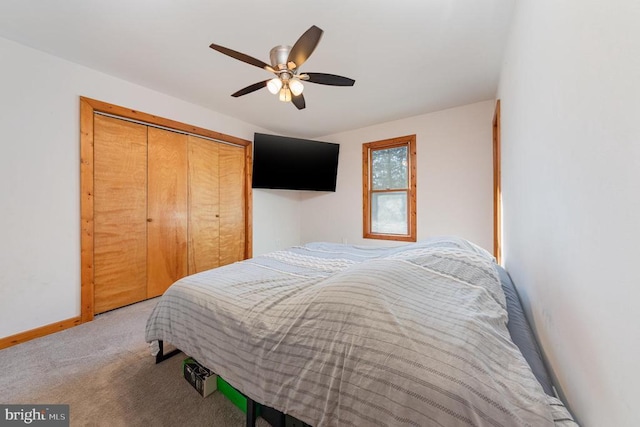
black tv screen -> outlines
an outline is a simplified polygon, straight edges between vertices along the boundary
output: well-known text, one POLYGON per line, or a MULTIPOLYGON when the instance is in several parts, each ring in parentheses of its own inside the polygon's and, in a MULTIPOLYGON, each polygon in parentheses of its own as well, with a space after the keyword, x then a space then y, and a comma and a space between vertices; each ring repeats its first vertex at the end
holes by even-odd
POLYGON ((265 134, 255 133, 254 139, 253 172, 252 188, 324 191, 335 191, 336 185, 339 149, 339 144, 265 134))

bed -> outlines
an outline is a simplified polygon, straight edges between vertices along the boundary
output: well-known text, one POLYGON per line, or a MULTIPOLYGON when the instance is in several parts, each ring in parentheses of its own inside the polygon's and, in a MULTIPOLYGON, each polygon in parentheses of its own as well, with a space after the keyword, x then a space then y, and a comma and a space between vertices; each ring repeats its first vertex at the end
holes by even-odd
POLYGON ((147 342, 169 342, 218 374, 250 399, 294 417, 312 426, 451 426, 576 425, 560 400, 554 398, 550 381, 510 279, 488 252, 465 240, 448 236, 391 248, 366 247, 327 243, 312 243, 279 251, 183 278, 172 285, 161 298, 149 317, 146 329, 147 342))

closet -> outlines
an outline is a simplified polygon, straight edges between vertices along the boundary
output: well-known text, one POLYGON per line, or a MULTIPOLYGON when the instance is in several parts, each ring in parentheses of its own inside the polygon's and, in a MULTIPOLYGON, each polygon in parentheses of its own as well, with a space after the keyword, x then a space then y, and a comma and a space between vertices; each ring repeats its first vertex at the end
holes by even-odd
MULTIPOLYGON (((83 287, 85 279, 92 279, 93 295, 93 315, 160 295, 174 282, 184 276, 245 259, 249 254, 248 241, 247 171, 246 146, 217 142, 207 138, 94 112, 92 125, 93 139, 93 177, 91 199, 93 211, 92 272, 83 271, 83 287)), ((86 302, 83 293, 83 311, 86 302)))

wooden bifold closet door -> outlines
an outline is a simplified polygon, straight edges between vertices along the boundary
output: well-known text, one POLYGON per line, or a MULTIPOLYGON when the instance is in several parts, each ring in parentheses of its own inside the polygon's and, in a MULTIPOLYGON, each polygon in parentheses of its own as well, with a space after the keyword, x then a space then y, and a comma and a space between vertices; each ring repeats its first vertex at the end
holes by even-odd
POLYGON ((238 147, 220 143, 219 148, 220 194, 220 246, 225 249, 220 252, 220 265, 226 265, 244 259, 246 234, 246 229, 244 185, 244 179, 246 175, 244 154, 243 150, 238 147))
POLYGON ((189 135, 189 227, 190 235, 188 253, 188 272, 192 274, 219 266, 220 251, 219 236, 220 217, 219 208, 218 144, 214 144, 209 141, 189 135))
POLYGON ((95 313, 99 313, 147 298, 147 127, 137 124, 102 116, 96 115, 94 125, 94 258, 95 313))
POLYGON ((206 139, 96 114, 94 120, 94 312, 99 313, 160 295, 174 282, 184 276, 244 259, 246 231, 245 208, 245 165, 244 148, 215 142, 206 139))
POLYGON ((187 198, 188 136, 148 126, 148 178, 147 189, 148 193, 147 216, 147 297, 159 296, 176 280, 187 275, 187 239, 188 217, 187 198))

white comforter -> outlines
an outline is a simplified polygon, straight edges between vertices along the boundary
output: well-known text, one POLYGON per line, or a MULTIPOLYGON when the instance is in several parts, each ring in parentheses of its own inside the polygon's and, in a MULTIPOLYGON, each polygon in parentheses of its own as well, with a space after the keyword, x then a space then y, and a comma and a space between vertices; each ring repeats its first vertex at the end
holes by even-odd
POLYGON ((159 339, 173 344, 215 372, 249 397, 315 426, 447 426, 467 425, 496 426, 572 424, 570 415, 558 400, 546 395, 508 334, 504 295, 490 254, 459 239, 441 239, 390 249, 371 249, 329 244, 308 244, 183 278, 168 289, 149 318, 145 339, 150 342, 159 339))

